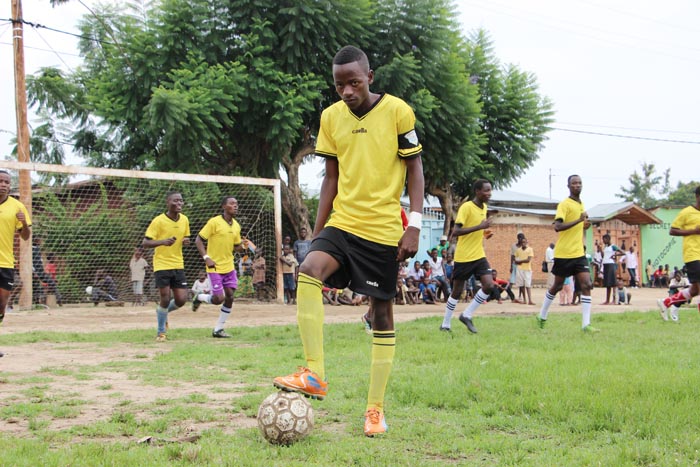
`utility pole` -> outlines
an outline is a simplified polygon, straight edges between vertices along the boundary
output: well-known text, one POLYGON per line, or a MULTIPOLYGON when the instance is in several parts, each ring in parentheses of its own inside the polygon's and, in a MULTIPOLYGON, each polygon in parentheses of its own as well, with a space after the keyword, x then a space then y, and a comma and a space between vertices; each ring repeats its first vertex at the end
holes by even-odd
MULTIPOLYGON (((21 0, 12 0, 13 47, 14 54, 15 99, 16 113, 18 162, 30 162, 30 147, 27 113, 27 100, 25 76, 23 33, 23 17, 21 0)), ((32 245, 30 237, 30 241, 20 241, 20 275, 22 286, 20 297, 20 308, 31 308, 32 304, 32 245)), ((29 170, 19 170, 19 184, 20 200, 26 207, 31 217, 32 212, 31 174, 29 170)))
POLYGON ((549 172, 549 198, 552 199, 552 171, 550 167, 549 172))

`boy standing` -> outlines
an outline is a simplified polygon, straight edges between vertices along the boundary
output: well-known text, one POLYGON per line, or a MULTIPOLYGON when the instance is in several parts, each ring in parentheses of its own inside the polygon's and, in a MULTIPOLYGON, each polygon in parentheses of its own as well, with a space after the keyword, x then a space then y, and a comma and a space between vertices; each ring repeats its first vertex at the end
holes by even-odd
POLYGON ((295 294, 296 290, 295 275, 296 268, 298 267, 298 263, 290 247, 285 245, 283 249, 283 255, 279 258, 282 265, 283 281, 285 300, 287 304, 296 304, 296 299, 295 294))
POLYGON ((396 293, 398 262, 414 255, 417 251, 421 223, 424 182, 420 156, 422 149, 415 131, 415 117, 411 108, 402 100, 390 95, 373 93, 368 89, 375 77, 365 53, 356 47, 345 46, 333 58, 333 78, 336 91, 342 100, 323 111, 315 153, 326 159, 325 171, 310 251, 299 269, 298 300, 298 321, 308 367, 292 375, 276 378, 274 383, 277 387, 321 399, 327 395, 323 349, 323 315, 322 286, 325 281, 337 289, 351 286, 354 291, 371 297, 373 335, 369 390, 365 415, 364 434, 371 437, 387 431, 384 413, 384 395, 395 352, 395 338, 392 301, 396 293), (409 224, 404 233, 400 217, 395 214, 401 210, 400 199, 407 177, 410 202, 409 224))

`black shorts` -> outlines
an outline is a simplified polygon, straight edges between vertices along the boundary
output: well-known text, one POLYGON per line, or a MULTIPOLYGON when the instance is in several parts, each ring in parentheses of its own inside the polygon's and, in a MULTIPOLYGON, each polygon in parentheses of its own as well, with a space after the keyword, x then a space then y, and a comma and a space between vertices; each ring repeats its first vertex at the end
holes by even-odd
POLYGON ((585 255, 577 258, 555 258, 551 273, 559 277, 564 277, 575 276, 578 274, 583 272, 590 273, 589 265, 585 255))
POLYGON ((455 262, 452 277, 453 280, 460 280, 467 281, 473 274, 477 279, 485 275, 492 275, 490 265, 485 257, 474 261, 468 262, 455 262))
POLYGON ((691 283, 696 283, 700 282, 700 261, 696 260, 697 261, 692 261, 688 263, 685 263, 688 280, 691 283))
POLYGON ((0 268, 0 289, 8 290, 11 291, 14 285, 14 268, 0 268))
POLYGON ((172 289, 179 289, 188 288, 188 286, 184 270, 180 269, 175 270, 162 270, 154 272, 155 284, 158 289, 168 287, 172 289))
POLYGON ((319 251, 327 253, 340 263, 340 268, 325 281, 330 287, 340 289, 348 287, 357 293, 370 296, 382 300, 389 300, 394 298, 396 294, 396 285, 398 274, 398 263, 396 259, 398 252, 398 247, 385 245, 369 241, 334 227, 325 227, 313 241, 309 251, 319 251))

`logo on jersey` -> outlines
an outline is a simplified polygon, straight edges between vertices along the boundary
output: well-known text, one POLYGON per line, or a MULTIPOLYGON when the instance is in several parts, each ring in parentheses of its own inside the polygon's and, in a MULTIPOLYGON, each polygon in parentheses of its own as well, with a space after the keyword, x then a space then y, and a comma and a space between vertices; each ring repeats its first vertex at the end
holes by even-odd
POLYGON ((411 130, 411 131, 405 134, 404 136, 408 142, 415 146, 418 145, 418 138, 417 134, 415 130, 411 130))
POLYGON ((376 288, 377 287, 379 287, 379 284, 377 282, 373 281, 366 281, 366 284, 376 288))
POLYGON ((360 128, 352 131, 353 134, 366 133, 367 133, 367 130, 364 128, 360 128))

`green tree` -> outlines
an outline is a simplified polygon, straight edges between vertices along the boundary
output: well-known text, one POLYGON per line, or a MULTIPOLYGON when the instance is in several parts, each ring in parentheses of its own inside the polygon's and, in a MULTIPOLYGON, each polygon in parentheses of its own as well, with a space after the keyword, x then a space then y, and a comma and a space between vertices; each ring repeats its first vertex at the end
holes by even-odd
POLYGON ((700 184, 700 182, 691 181, 687 183, 679 182, 678 183, 675 189, 671 190, 666 199, 665 203, 672 206, 680 206, 695 205, 696 201, 695 190, 700 184))
MULTIPOLYGON (((656 166, 652 163, 642 163, 640 174, 636 169, 628 178, 630 187, 620 186, 621 193, 616 194, 615 196, 624 200, 633 202, 646 209, 653 207, 658 204, 659 198, 657 195, 663 194, 664 187, 659 188, 659 184, 664 180, 669 180, 670 169, 665 170, 664 175, 656 175, 656 166)), ((663 185, 668 187, 668 182, 663 185)))
POLYGON ((449 221, 474 179, 485 175, 497 186, 506 186, 534 161, 551 119, 551 103, 538 95, 534 76, 498 62, 485 32, 468 39, 461 33, 452 0, 281 0, 165 0, 118 11, 116 7, 104 6, 81 21, 83 67, 67 75, 50 68, 27 80, 32 104, 47 115, 47 134, 63 135, 90 164, 106 167, 262 176, 282 179, 283 209, 296 230, 309 226, 309 213, 299 184, 298 169, 312 153, 321 111, 337 99, 330 80, 331 58, 341 45, 355 44, 368 51, 376 72, 375 89, 403 97, 415 110, 424 153, 426 192, 438 196, 449 221), (51 127, 57 122, 70 122, 70 131, 51 127))

